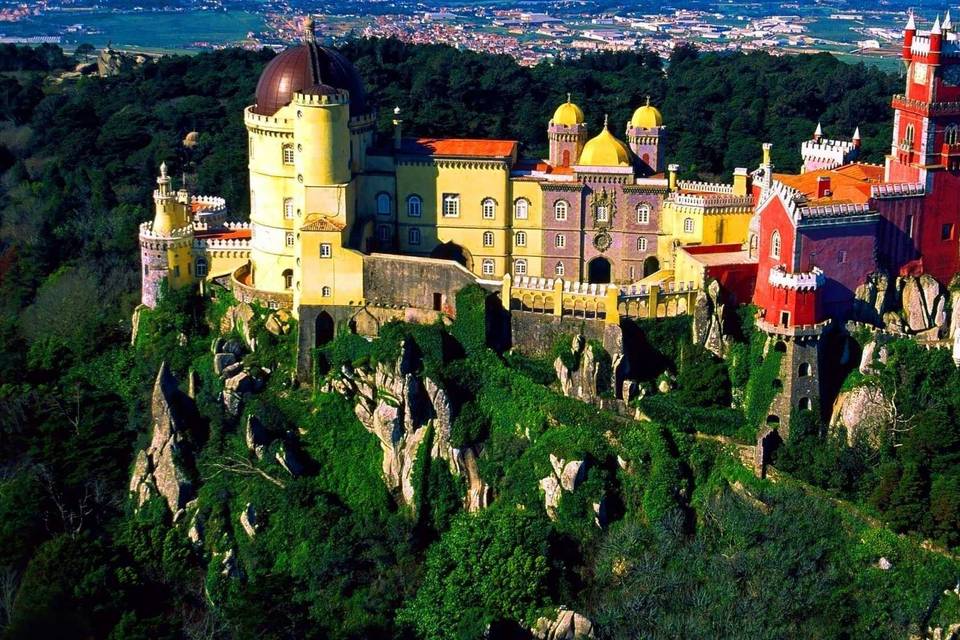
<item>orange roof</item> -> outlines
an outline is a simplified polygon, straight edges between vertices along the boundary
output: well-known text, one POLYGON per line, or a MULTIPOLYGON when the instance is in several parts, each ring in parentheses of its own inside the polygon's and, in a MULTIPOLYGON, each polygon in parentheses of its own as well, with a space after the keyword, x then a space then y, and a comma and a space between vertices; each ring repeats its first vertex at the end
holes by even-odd
POLYGON ((406 154, 417 155, 463 157, 502 158, 512 157, 517 145, 517 141, 507 140, 468 139, 451 138, 447 139, 430 138, 404 139, 400 151, 406 154))
POLYGON ((246 229, 226 230, 217 230, 195 231, 195 237, 199 239, 214 239, 219 240, 242 239, 251 239, 251 230, 247 227, 246 229))
POLYGON ((345 226, 343 223, 328 217, 318 217, 318 218, 309 222, 301 227, 301 231, 327 231, 338 232, 343 230, 345 226))
POLYGON ((785 174, 774 174, 774 178, 805 195, 812 205, 849 203, 856 204, 866 204, 870 198, 871 186, 882 182, 883 167, 856 163, 829 170, 816 170, 797 175, 785 174), (823 176, 830 177, 830 196, 817 198, 818 179, 823 176))

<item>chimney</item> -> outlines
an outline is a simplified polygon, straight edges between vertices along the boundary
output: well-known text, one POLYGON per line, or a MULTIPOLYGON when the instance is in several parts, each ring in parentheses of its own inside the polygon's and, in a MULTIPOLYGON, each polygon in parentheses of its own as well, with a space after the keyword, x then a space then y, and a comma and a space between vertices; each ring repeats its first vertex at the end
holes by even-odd
POLYGON ((748 194, 749 190, 749 178, 747 168, 739 167, 734 170, 733 185, 733 194, 739 196, 744 196, 748 194))
POLYGON ((818 176, 817 181, 817 188, 816 197, 819 199, 832 195, 831 186, 831 179, 829 175, 822 176, 818 176))
POLYGON ((677 174, 680 168, 680 164, 669 164, 668 167, 668 185, 670 191, 675 191, 677 188, 677 174))

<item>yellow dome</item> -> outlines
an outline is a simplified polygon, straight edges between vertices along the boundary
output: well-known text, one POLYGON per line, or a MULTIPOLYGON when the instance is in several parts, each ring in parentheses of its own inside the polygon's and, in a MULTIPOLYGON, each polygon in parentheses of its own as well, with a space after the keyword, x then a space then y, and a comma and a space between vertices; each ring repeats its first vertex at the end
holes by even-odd
POLYGON ((600 134, 588 141, 585 145, 581 153, 578 164, 585 166, 627 166, 631 164, 629 151, 626 145, 610 132, 605 121, 604 127, 600 134))
POLYGON ((575 104, 570 101, 570 94, 568 93, 566 102, 560 105, 556 110, 551 121, 555 125, 573 126, 584 123, 585 119, 582 110, 575 104))
POLYGON ((637 128, 653 128, 662 126, 663 120, 662 116, 659 110, 650 105, 649 96, 645 105, 636 109, 631 119, 631 126, 637 128))

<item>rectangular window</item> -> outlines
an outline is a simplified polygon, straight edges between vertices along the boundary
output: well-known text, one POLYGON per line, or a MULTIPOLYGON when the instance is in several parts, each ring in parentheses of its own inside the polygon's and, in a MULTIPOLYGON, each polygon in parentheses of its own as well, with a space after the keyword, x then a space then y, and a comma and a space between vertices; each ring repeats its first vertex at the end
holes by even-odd
POLYGON ((442 211, 444 217, 454 217, 459 216, 459 194, 443 194, 442 211))
POLYGON ((332 245, 329 243, 320 243, 320 258, 331 258, 332 254, 332 245))
POLYGON ((285 243, 287 247, 291 247, 294 246, 294 234, 291 232, 287 232, 285 235, 285 243))
POLYGON ((561 234, 558 234, 555 239, 555 247, 558 248, 564 248, 565 246, 565 236, 561 234))
POLYGON ((442 310, 442 305, 443 297, 442 293, 438 292, 433 292, 433 310, 438 311, 442 310))
POLYGON ((285 219, 294 219, 294 207, 292 198, 285 198, 283 202, 283 211, 285 219))
POLYGON ((780 324, 785 326, 789 325, 790 321, 790 313, 787 311, 781 311, 780 318, 780 324))
POLYGON ((408 230, 408 243, 411 245, 419 245, 421 242, 421 233, 419 228, 413 227, 408 230))
POLYGON ((942 240, 952 240, 954 236, 954 225, 950 223, 942 224, 941 236, 942 240))
POLYGON ((845 264, 847 261, 847 252, 842 250, 837 253, 839 254, 838 255, 837 260, 838 264, 845 264))
POLYGON ((596 208, 596 222, 608 222, 608 210, 607 206, 603 205, 598 205, 596 208))
POLYGON ((290 165, 294 164, 294 149, 292 145, 283 145, 283 163, 286 165, 290 165))
POLYGON ((378 228, 378 237, 381 242, 389 242, 391 238, 391 227, 384 225, 380 225, 378 228))
POLYGON ((180 270, 178 265, 175 265, 174 268, 174 277, 179 277, 180 275, 180 270))

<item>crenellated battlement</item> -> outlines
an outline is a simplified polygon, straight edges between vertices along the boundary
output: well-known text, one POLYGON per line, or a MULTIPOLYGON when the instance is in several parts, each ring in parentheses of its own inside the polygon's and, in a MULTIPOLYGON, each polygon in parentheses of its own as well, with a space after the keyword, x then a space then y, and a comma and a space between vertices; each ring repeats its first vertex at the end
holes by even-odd
POLYGON ((871 197, 877 199, 911 197, 923 196, 926 192, 924 185, 921 183, 884 183, 871 186, 871 197))
POLYGON ((769 284, 775 287, 801 291, 812 291, 822 287, 825 282, 825 276, 823 271, 819 267, 814 267, 810 272, 788 273, 782 265, 779 265, 770 270, 768 278, 769 284))
POLYGON ((690 181, 682 180, 677 182, 679 190, 694 191, 721 194, 733 194, 733 184, 698 181, 690 181))

